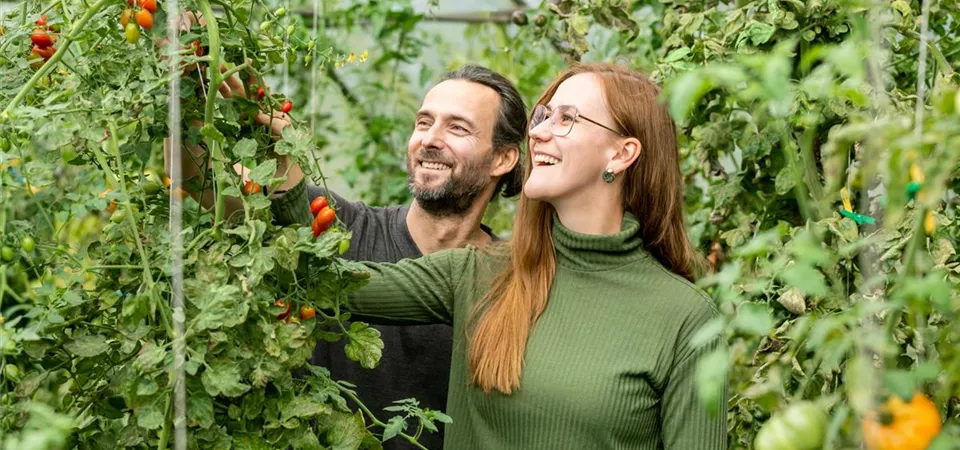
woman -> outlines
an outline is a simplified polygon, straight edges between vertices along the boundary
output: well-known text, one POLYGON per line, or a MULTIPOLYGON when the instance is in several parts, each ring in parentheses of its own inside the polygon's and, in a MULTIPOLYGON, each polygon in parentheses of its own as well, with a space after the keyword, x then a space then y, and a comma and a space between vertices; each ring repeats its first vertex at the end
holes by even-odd
POLYGON ((372 274, 369 284, 351 296, 348 307, 358 316, 401 323, 448 322, 454 325, 455 341, 448 410, 455 422, 447 427, 445 448, 452 450, 493 449, 720 449, 726 446, 724 412, 708 413, 698 401, 695 377, 697 358, 712 347, 696 348, 689 341, 697 330, 717 314, 710 299, 692 285, 699 259, 686 236, 682 211, 682 188, 674 124, 658 100, 659 89, 643 76, 618 66, 601 64, 576 66, 561 75, 539 99, 533 113, 525 165, 526 177, 510 244, 481 251, 475 248, 448 250, 396 264, 367 264, 372 274))

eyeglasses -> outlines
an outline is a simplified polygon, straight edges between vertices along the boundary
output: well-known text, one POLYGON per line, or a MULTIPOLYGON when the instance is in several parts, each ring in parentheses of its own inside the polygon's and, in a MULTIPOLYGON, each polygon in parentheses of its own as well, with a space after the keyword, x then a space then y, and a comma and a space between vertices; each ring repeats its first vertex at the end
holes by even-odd
POLYGON ((552 111, 544 105, 536 105, 530 124, 530 130, 532 130, 546 119, 550 119, 551 129, 551 133, 555 136, 567 136, 571 131, 574 124, 582 119, 606 129, 620 136, 624 136, 624 134, 598 122, 580 114, 576 107, 568 105, 562 105, 555 107, 552 111))

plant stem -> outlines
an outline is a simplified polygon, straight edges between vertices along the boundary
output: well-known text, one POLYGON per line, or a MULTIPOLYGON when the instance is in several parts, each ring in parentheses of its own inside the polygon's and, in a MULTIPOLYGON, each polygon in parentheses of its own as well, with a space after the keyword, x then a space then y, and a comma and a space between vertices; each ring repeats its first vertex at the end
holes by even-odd
POLYGON ((10 111, 24 99, 27 94, 42 77, 47 75, 60 60, 69 48, 71 44, 82 31, 87 22, 101 9, 108 4, 115 3, 117 0, 100 0, 88 9, 86 13, 76 22, 72 25, 70 34, 62 39, 61 46, 49 60, 44 63, 41 67, 20 90, 14 98, 0 114, 0 122, 5 121, 9 116, 10 111))
MULTIPOLYGON (((340 392, 344 394, 357 404, 360 408, 370 419, 374 424, 380 427, 386 427, 386 424, 375 417, 371 411, 351 392, 343 387, 338 383, 333 383, 339 388, 340 392)), ((423 450, 428 450, 418 442, 416 438, 400 431, 399 435, 405 438, 409 442, 417 448, 423 450)))
POLYGON ((171 412, 171 404, 172 392, 171 395, 166 397, 166 404, 164 410, 164 422, 159 437, 158 450, 166 450, 169 438, 171 425, 173 420, 169 417, 171 412))
MULTIPOLYGON (((140 238, 140 234, 134 217, 134 213, 129 201, 125 181, 122 176, 117 176, 116 182, 120 191, 124 196, 123 207, 127 210, 126 221, 130 228, 140 256, 143 270, 143 279, 148 288, 152 290, 153 282, 151 269, 149 263, 149 256, 140 238)), ((117 129, 115 123, 111 121, 109 125, 110 132, 109 145, 117 161, 118 168, 122 168, 122 160, 119 151, 119 146, 117 140, 117 129)), ((106 161, 101 162, 106 168, 106 161)))
MULTIPOLYGON (((206 27, 208 34, 210 63, 208 67, 209 75, 209 86, 205 105, 204 118, 204 124, 213 126, 216 95, 223 78, 219 70, 220 62, 220 41, 218 25, 209 0, 197 0, 197 5, 207 19, 208 18, 206 27)), ((225 182, 214 176, 214 182, 216 186, 216 195, 214 229, 215 236, 219 237, 219 231, 222 225, 226 204, 226 196, 224 192, 227 187, 225 182)), ((224 158, 217 142, 212 139, 207 139, 208 149, 215 160, 221 162, 221 170, 226 170, 223 166, 224 158)))

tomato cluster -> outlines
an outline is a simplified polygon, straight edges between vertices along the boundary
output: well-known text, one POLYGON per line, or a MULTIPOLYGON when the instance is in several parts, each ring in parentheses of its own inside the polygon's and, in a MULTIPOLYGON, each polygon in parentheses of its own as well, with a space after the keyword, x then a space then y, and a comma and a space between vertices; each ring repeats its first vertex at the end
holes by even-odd
MULTIPOLYGON (((279 320, 283 320, 289 323, 294 321, 295 317, 291 313, 292 307, 290 303, 277 299, 275 305, 285 309, 275 317, 279 320)), ((300 320, 308 320, 314 318, 316 314, 316 308, 305 305, 300 307, 300 320)))
MULTIPOLYGON (((120 22, 124 30, 125 38, 129 43, 135 43, 139 40, 141 32, 141 28, 148 30, 152 29, 154 24, 153 14, 157 12, 157 5, 156 0, 138 0, 137 2, 139 7, 135 12, 133 8, 128 8, 124 9, 120 16, 120 22)), ((134 6, 134 0, 128 0, 128 6, 134 6)))
POLYGON ((326 197, 320 196, 314 199, 310 205, 311 212, 315 217, 312 223, 312 229, 314 237, 317 237, 331 227, 336 218, 336 213, 334 209, 329 206, 326 197))
POLYGON ((44 14, 34 22, 37 26, 31 34, 31 39, 33 46, 28 59, 32 61, 31 66, 36 70, 52 57, 56 51, 54 44, 57 38, 51 33, 47 24, 49 18, 44 14), (42 58, 42 62, 38 61, 42 58))

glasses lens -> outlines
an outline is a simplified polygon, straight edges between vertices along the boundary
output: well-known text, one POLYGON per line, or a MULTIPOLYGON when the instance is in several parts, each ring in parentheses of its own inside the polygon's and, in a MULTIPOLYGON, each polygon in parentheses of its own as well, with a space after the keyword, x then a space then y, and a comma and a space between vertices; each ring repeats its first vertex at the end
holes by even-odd
POLYGON ((563 105, 565 106, 558 106, 555 110, 553 115, 554 119, 553 133, 558 136, 565 136, 570 132, 576 120, 577 115, 577 111, 575 107, 563 105))
POLYGON ((547 117, 547 108, 543 105, 537 105, 535 108, 531 119, 529 128, 532 130, 538 125, 544 121, 547 117))

